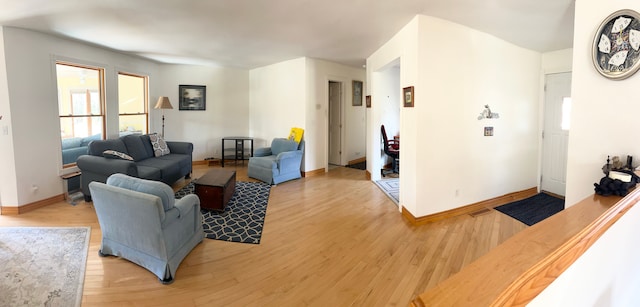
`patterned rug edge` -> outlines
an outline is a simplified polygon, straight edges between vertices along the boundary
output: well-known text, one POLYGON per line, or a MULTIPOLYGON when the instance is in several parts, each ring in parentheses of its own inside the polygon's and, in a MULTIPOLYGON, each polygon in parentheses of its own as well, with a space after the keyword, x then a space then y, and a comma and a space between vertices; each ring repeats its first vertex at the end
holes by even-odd
POLYGON ((79 270, 77 286, 75 290, 75 302, 74 306, 81 306, 83 294, 84 284, 85 279, 86 275, 86 268, 87 264, 91 233, 91 226, 71 226, 63 227, 65 226, 57 227, 36 227, 30 226, 32 227, 0 227, 6 229, 23 229, 27 230, 38 229, 54 230, 71 229, 85 230, 84 239, 84 243, 81 250, 78 251, 80 254, 79 270))

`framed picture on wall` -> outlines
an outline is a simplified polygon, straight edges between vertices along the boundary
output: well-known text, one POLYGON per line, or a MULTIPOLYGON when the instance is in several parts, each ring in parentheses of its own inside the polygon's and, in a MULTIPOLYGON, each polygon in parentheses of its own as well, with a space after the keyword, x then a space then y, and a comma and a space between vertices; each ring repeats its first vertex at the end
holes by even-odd
POLYGON ((366 97, 366 106, 367 108, 371 108, 371 97, 372 96, 368 95, 366 97))
POLYGON ((194 85, 179 85, 179 110, 206 110, 206 86, 194 85))
POLYGON ((362 106, 362 104, 363 82, 354 80, 353 82, 352 80, 352 106, 362 106))
POLYGON ((415 101, 414 92, 414 87, 412 86, 408 87, 403 88, 404 106, 405 107, 414 107, 414 99, 415 101))

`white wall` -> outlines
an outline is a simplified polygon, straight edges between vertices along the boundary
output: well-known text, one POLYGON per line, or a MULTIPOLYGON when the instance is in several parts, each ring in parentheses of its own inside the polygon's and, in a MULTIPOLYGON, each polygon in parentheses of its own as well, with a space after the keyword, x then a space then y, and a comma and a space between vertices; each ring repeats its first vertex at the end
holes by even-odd
MULTIPOLYGON (((55 59, 72 60, 77 63, 98 65, 105 68, 106 96, 106 107, 110 112, 106 121, 108 135, 117 135, 117 70, 124 69, 131 72, 156 76, 158 65, 153 62, 84 44, 22 29, 3 27, 3 38, 4 58, 0 68, 0 95, 3 95, 1 111, 3 116, 0 126, 7 126, 8 134, 0 136, 3 145, 0 149, 1 187, 2 206, 19 206, 62 194, 61 167, 61 149, 59 120, 58 116, 55 65, 55 59), (6 76, 6 82, 1 81, 6 76), (38 188, 35 192, 33 186, 38 188)), ((150 84, 150 94, 157 97, 155 85, 150 84)))
POLYGON ((0 120, 0 169, 3 169, 0 173, 0 205, 7 204, 18 204, 16 175, 15 158, 13 147, 13 134, 10 129, 12 120, 11 111, 11 107, 9 103, 9 96, 8 81, 6 69, 6 61, 4 43, 4 28, 0 26, 0 116, 2 117, 0 120), (5 135, 5 128, 7 133, 5 135))
MULTIPOLYGON (((240 69, 186 65, 160 65, 159 76, 150 82, 157 82, 158 94, 150 96, 151 107, 155 104, 159 96, 168 96, 174 109, 164 110, 165 118, 165 139, 193 142, 194 146, 193 159, 196 161, 211 157, 221 158, 221 138, 227 136, 250 136, 249 125, 249 71, 240 69), (180 111, 178 104, 178 91, 179 85, 206 85, 206 111, 180 111)), ((152 116, 150 131, 155 132, 160 132, 162 128, 161 123, 162 111, 157 109, 150 109, 152 116)), ((228 142, 227 147, 235 146, 228 142)))
MULTIPOLYGON (((595 69, 591 60, 591 48, 596 29, 609 14, 621 9, 640 11, 640 5, 637 1, 621 0, 598 3, 578 0, 576 4, 574 34, 572 94, 572 124, 569 141, 566 206, 570 206, 594 193, 593 186, 603 175, 601 169, 608 155, 637 156, 640 152, 640 145, 634 141, 640 133, 634 126, 640 106, 637 102, 640 92, 640 75, 636 74, 624 80, 614 81, 602 77, 595 69)), ((640 285, 640 266, 637 260, 640 256, 640 251, 636 239, 639 233, 640 207, 634 206, 570 267, 532 302, 530 306, 565 306, 569 304, 578 306, 638 306, 640 301, 637 290, 640 285)))
POLYGON ((625 159, 626 155, 634 155, 636 162, 640 157, 640 142, 635 141, 640 137, 640 130, 635 128, 640 108, 638 101, 640 96, 640 74, 636 74, 624 80, 614 81, 604 78, 594 68, 591 57, 593 39, 596 29, 609 14, 621 9, 633 9, 640 12, 640 5, 637 1, 617 0, 598 4, 587 1, 577 1, 576 10, 573 63, 571 132, 569 139, 566 205, 570 206, 594 192, 593 183, 598 182, 603 175, 601 168, 606 162, 607 155, 618 155, 625 159))
POLYGON ((364 118, 364 107, 357 108, 351 106, 351 80, 364 80, 364 70, 310 58, 300 58, 250 70, 250 135, 256 138, 257 147, 269 146, 272 139, 276 137, 287 137, 291 127, 299 127, 304 129, 305 153, 302 171, 311 171, 325 168, 327 164, 327 149, 328 81, 340 81, 344 83, 345 118, 346 132, 344 142, 351 143, 345 147, 348 152, 348 157, 358 151, 364 153, 364 130, 363 126, 364 118))
POLYGON ((352 106, 352 80, 364 81, 363 88, 366 88, 364 69, 351 67, 317 59, 307 58, 306 62, 307 89, 306 124, 305 139, 314 141, 307 143, 307 153, 305 157, 306 170, 315 170, 328 167, 328 81, 335 81, 342 82, 343 119, 342 152, 343 152, 341 164, 345 165, 349 160, 365 157, 365 133, 366 125, 364 95, 362 106, 352 106))
MULTIPOLYGON (((448 21, 426 16, 417 16, 390 41, 367 60, 372 73, 395 59, 400 57, 401 87, 415 86, 415 108, 402 108, 400 112, 401 156, 401 204, 415 216, 423 216, 440 212, 521 190, 537 186, 539 84, 541 64, 541 54, 521 48, 484 33, 448 21), (500 115, 500 119, 476 120, 486 103, 500 115), (483 126, 494 126, 494 137, 483 137, 483 126)), ((375 128, 381 120, 380 108, 374 102, 370 121, 375 128)), ((377 82, 374 75, 372 87, 373 100, 377 102, 377 82)), ((373 152, 378 150, 373 142, 373 152)))
MULTIPOLYGON (((287 137, 292 127, 306 128, 305 112, 306 104, 306 93, 307 87, 305 75, 306 67, 306 58, 299 58, 250 70, 250 135, 255 138, 255 147, 261 147, 270 146, 272 139, 278 137, 287 137)), ((308 140, 307 135, 305 130, 305 140, 308 140)))

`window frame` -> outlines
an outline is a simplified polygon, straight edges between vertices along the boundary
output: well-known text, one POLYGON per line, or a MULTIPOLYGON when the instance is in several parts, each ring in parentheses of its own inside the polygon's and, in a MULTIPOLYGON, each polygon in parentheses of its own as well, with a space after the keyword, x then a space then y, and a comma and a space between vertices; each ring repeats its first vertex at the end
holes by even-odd
MULTIPOLYGON (((122 113, 120 109, 120 102, 118 97, 118 127, 120 127, 120 120, 121 116, 135 116, 144 115, 145 119, 145 131, 143 131, 143 134, 147 134, 149 131, 149 77, 146 75, 139 74, 121 71, 117 72, 118 88, 118 92, 120 89, 120 83, 119 79, 120 75, 133 77, 142 78, 144 85, 143 93, 144 97, 143 105, 144 111, 143 113, 137 112, 139 113, 122 113)), ((119 91, 118 94, 119 97, 119 91)), ((120 130, 120 128, 117 129, 120 130)))
MULTIPOLYGON (((75 118, 85 118, 90 119, 98 117, 102 120, 101 131, 101 136, 104 140, 106 132, 106 112, 105 103, 106 99, 105 90, 105 68, 102 67, 60 60, 56 60, 54 65, 56 73, 57 95, 58 122, 61 124, 63 119, 71 119, 73 124, 75 118), (60 107, 62 98, 59 86, 58 71, 58 65, 73 67, 82 69, 95 70, 98 74, 98 95, 99 101, 98 114, 88 113, 90 114, 77 115, 69 114, 61 115, 60 107)), ((70 89, 64 89, 69 90, 70 96, 69 105, 70 103, 70 109, 73 110, 73 94, 85 92, 88 98, 87 103, 89 107, 91 103, 91 91, 87 89, 86 90, 70 89)), ((76 167, 76 162, 64 164, 61 151, 61 158, 62 168, 64 169, 76 167)), ((64 139, 60 135, 60 142, 64 139)), ((88 127, 92 127, 90 123, 88 127)))

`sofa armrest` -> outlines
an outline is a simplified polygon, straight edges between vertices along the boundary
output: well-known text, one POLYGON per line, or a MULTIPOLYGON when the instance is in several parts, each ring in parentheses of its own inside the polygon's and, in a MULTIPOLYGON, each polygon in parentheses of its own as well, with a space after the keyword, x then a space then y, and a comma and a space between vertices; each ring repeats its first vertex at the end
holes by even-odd
POLYGON ((270 147, 266 147, 264 148, 258 148, 254 150, 253 155, 255 157, 269 156, 272 155, 272 152, 270 147))
POLYGON ((83 172, 90 172, 92 173, 110 175, 116 173, 121 173, 136 177, 138 176, 136 162, 126 160, 116 159, 111 159, 103 157, 88 155, 83 155, 77 158, 77 167, 83 172))
POLYGON ((189 142, 172 141, 168 141, 166 142, 169 148, 170 152, 174 153, 191 155, 193 151, 193 144, 189 142))

